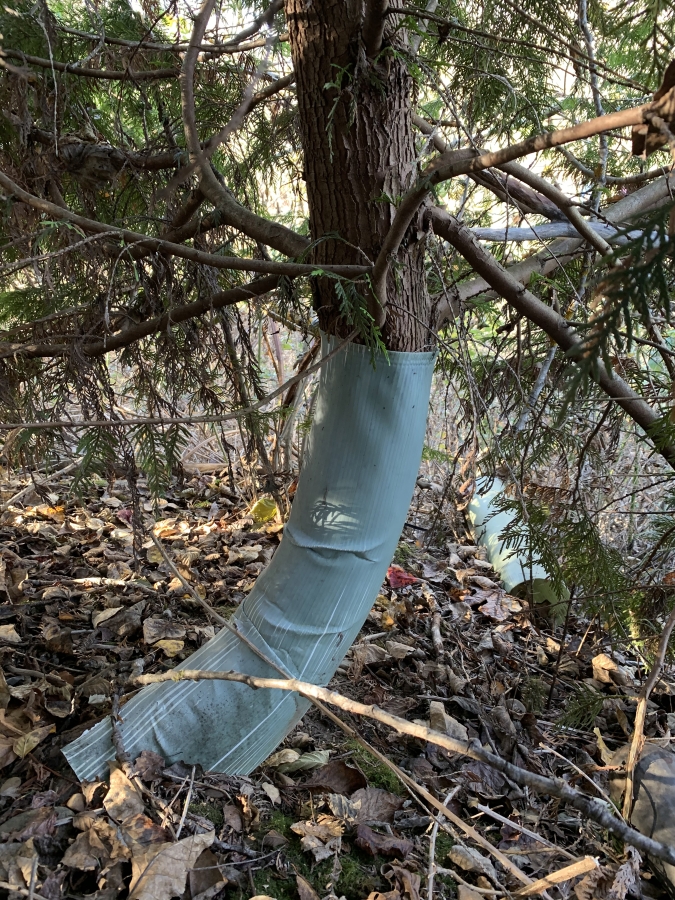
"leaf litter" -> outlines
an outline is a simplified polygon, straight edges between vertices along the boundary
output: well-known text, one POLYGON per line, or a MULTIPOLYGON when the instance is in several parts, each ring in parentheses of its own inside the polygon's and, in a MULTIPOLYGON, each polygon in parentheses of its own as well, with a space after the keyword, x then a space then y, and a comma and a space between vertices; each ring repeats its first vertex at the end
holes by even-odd
MULTIPOLYGON (((146 750, 134 762, 111 761, 108 781, 78 784, 60 749, 133 693, 135 676, 172 669, 218 630, 184 586, 182 578, 226 618, 249 592, 278 545, 283 531, 271 501, 249 505, 216 476, 199 476, 173 488, 156 522, 149 499, 144 505, 147 525, 161 541, 182 577, 177 578, 151 539, 136 556, 127 482, 108 484, 84 502, 71 499, 67 480, 50 484, 49 504, 29 496, 0 514, 0 886, 9 896, 114 900, 218 900, 222 898, 421 900, 432 868, 436 895, 466 900, 510 894, 523 888, 512 872, 446 821, 439 828, 432 809, 406 790, 393 771, 312 708, 281 748, 248 778, 204 772, 188 759, 168 767, 158 754, 146 750)), ((456 512, 439 528, 437 510, 419 489, 409 515, 422 541, 405 532, 369 619, 330 686, 345 696, 429 726, 459 740, 474 740, 526 770, 562 779, 590 796, 606 796, 615 766, 610 759, 629 739, 644 668, 592 621, 571 614, 565 634, 523 599, 508 595, 456 512)), ((552 900, 665 896, 663 884, 632 847, 623 852, 602 829, 559 801, 524 789, 487 765, 363 720, 348 722, 380 753, 448 807, 533 882, 591 854, 598 867, 547 888, 552 900)), ((675 730, 675 684, 666 672, 649 700, 645 728, 646 740, 667 747, 675 730)), ((3 498, 16 492, 17 483, 0 485, 3 498)))

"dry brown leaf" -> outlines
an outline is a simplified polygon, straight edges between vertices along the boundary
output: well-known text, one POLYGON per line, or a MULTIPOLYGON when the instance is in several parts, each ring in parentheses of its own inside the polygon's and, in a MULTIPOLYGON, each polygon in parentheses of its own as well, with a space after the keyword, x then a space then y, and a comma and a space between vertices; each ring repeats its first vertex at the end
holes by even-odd
POLYGON ((409 840, 375 832, 369 826, 362 824, 358 826, 355 842, 357 846, 374 857, 380 855, 405 859, 414 847, 413 843, 409 840))
POLYGON ((393 824, 395 812, 402 808, 404 801, 401 797, 380 788, 367 787, 359 790, 351 795, 351 800, 354 805, 358 805, 357 821, 364 824, 376 822, 393 824))
POLYGON ((134 764, 134 768, 136 772, 144 781, 151 782, 160 778, 166 766, 165 760, 158 754, 152 751, 144 750, 136 760, 134 764))
POLYGON ((0 625, 0 642, 15 644, 21 643, 21 638, 17 632, 14 624, 7 625, 0 625))
POLYGON ((319 817, 317 822, 308 821, 295 823, 291 825, 291 830, 295 833, 301 836, 312 836, 324 842, 331 840, 332 838, 341 836, 343 832, 343 824, 337 819, 330 816, 323 815, 319 817))
POLYGON ((162 640, 170 640, 181 641, 186 635, 186 628, 182 625, 162 617, 149 617, 143 623, 143 638, 146 643, 150 644, 154 644, 162 640))
POLYGON ((169 900, 184 893, 188 873, 195 865, 203 851, 211 846, 215 837, 215 832, 211 831, 205 834, 197 834, 171 844, 150 844, 132 858, 132 878, 129 890, 129 900, 169 900))
POLYGON ((477 608, 484 615, 498 621, 503 621, 509 618, 513 614, 522 611, 522 605, 516 598, 509 595, 500 590, 493 590, 495 591, 485 592, 485 602, 477 608))
POLYGON ((83 871, 90 871, 98 869, 101 865, 109 860, 109 849, 103 843, 94 829, 91 828, 78 834, 74 842, 67 849, 62 860, 63 865, 83 871))
POLYGON ((308 881, 302 875, 296 875, 296 884, 300 900, 319 900, 319 896, 308 881))
POLYGON ((144 811, 143 801, 138 791, 124 772, 116 763, 111 762, 110 788, 103 801, 104 806, 109 815, 118 822, 122 822, 144 811))
POLYGON ((336 794, 350 795, 355 791, 366 787, 367 783, 365 777, 357 768, 350 766, 343 760, 334 760, 314 772, 311 778, 302 786, 314 790, 320 790, 336 794))

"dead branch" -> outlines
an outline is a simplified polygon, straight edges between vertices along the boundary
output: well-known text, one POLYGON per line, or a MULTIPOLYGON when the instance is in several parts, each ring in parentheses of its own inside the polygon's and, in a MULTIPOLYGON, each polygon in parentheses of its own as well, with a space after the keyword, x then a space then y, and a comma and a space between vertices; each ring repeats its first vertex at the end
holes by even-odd
POLYGON ((518 784, 561 799, 642 852, 675 864, 675 849, 655 841, 632 828, 612 814, 605 805, 578 792, 565 783, 521 768, 484 749, 478 741, 462 742, 436 732, 424 726, 406 721, 375 706, 362 704, 327 689, 296 679, 271 679, 252 676, 232 671, 174 670, 163 673, 138 676, 136 683, 143 685, 175 681, 221 680, 243 684, 254 689, 294 691, 304 697, 328 703, 348 712, 373 719, 395 730, 487 764, 518 784))
MULTIPOLYGON (((68 221, 79 226, 84 232, 107 233, 114 237, 155 250, 215 268, 283 275, 294 277, 312 274, 318 270, 316 265, 258 260, 212 254, 114 226, 81 216, 23 190, 4 173, 0 173, 0 184, 12 197, 61 221, 68 221)), ((369 272, 371 267, 355 265, 323 265, 321 269, 346 278, 356 278, 369 272)), ((306 249, 305 239, 272 221, 256 217, 270 226, 267 243, 272 246, 271 240, 278 242, 274 236, 289 233, 302 244, 302 250, 306 249)))
MULTIPOLYGON (((167 331, 172 326, 188 320, 196 318, 213 310, 218 310, 240 302, 244 302, 260 297, 276 288, 279 280, 279 276, 269 276, 254 281, 245 286, 230 289, 216 294, 210 297, 205 293, 202 298, 192 303, 175 307, 160 316, 127 327, 109 337, 85 344, 79 345, 78 350, 85 356, 96 357, 127 346, 145 337, 167 331)), ((24 358, 53 357, 67 355, 70 351, 70 345, 64 344, 55 345, 19 344, 0 344, 0 359, 19 355, 24 358)))
POLYGON ((597 858, 587 856, 582 859, 570 865, 551 873, 536 881, 532 884, 515 892, 514 896, 519 898, 528 897, 538 894, 542 894, 549 888, 570 880, 575 877, 582 875, 599 867, 597 858))
MULTIPOLYGON (((454 218, 441 210, 433 208, 431 212, 434 230, 457 249, 477 273, 515 309, 539 327, 564 350, 568 351, 580 346, 582 340, 570 323, 559 313, 545 304, 515 279, 495 258, 479 245, 471 233, 454 218)), ((660 415, 616 373, 609 371, 598 361, 594 377, 599 386, 648 434, 660 419, 660 415)), ((675 469, 675 446, 660 443, 655 447, 671 466, 675 469)))
POLYGON ((2 47, 0 51, 0 58, 8 58, 17 59, 29 65, 83 77, 106 80, 137 81, 145 81, 175 78, 179 76, 179 70, 175 68, 169 68, 134 71, 129 68, 123 71, 107 70, 79 67, 71 63, 64 63, 26 54, 20 51, 2 47))

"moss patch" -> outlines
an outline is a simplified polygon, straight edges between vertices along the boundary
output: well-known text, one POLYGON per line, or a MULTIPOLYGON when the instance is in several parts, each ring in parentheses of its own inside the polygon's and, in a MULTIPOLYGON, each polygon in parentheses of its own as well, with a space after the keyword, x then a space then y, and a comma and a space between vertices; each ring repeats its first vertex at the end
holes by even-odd
POLYGON ((365 776, 369 785, 375 787, 383 789, 400 796, 406 796, 405 788, 393 772, 364 749, 355 741, 347 741, 346 746, 351 753, 353 758, 365 776))
POLYGON ((212 822, 216 829, 220 828, 223 824, 224 820, 222 809, 206 802, 197 802, 189 804, 189 812, 193 814, 207 819, 212 822))

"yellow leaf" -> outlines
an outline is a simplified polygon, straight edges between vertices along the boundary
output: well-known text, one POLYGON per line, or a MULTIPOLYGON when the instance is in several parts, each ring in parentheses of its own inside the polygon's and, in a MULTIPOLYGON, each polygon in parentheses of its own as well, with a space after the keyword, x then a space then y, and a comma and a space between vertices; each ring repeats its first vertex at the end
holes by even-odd
POLYGON ((38 728, 30 732, 15 739, 12 746, 14 753, 20 758, 25 758, 43 739, 56 730, 55 725, 51 725, 38 728))
POLYGON ((153 647, 162 649, 164 653, 167 657, 174 657, 184 648, 184 642, 180 640, 164 639, 155 643, 153 647))
POLYGON ((250 508, 250 514, 256 524, 261 524, 269 521, 275 517, 277 512, 277 507, 275 502, 270 498, 261 498, 250 508))

